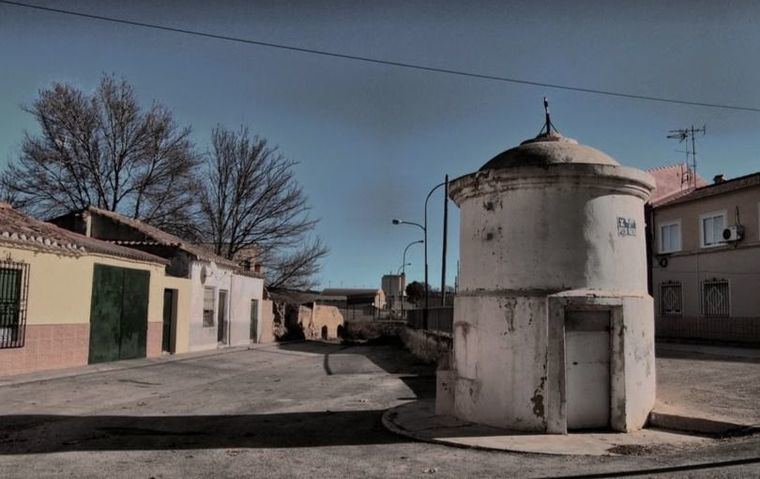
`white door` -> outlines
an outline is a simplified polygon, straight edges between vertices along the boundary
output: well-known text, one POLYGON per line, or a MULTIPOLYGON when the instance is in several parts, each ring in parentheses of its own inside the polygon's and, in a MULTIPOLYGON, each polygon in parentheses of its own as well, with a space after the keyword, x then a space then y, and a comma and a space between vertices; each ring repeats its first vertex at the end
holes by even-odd
POLYGON ((566 311, 565 319, 566 377, 565 385, 566 395, 567 429, 587 429, 608 428, 610 421, 610 311, 566 311))

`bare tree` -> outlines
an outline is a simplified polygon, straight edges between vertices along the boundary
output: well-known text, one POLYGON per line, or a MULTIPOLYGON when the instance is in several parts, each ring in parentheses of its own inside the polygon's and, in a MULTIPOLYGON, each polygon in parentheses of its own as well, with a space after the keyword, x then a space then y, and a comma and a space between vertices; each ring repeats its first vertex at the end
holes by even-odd
POLYGON ((274 148, 268 146, 266 139, 251 135, 245 127, 236 132, 217 126, 212 132, 212 149, 207 158, 208 175, 204 182, 207 186, 201 196, 201 222, 200 229, 218 254, 234 260, 244 250, 254 249, 259 262, 264 264, 269 288, 283 287, 305 289, 313 285, 314 276, 319 270, 319 263, 329 252, 319 238, 311 237, 317 220, 310 218, 306 196, 294 176, 293 169, 295 163, 285 158, 274 148))
POLYGON ((26 110, 36 118, 40 128, 39 135, 25 134, 20 158, 9 165, 2 177, 3 193, 19 207, 37 216, 50 217, 92 205, 142 220, 176 233, 186 233, 191 220, 191 203, 187 201, 192 188, 192 170, 199 162, 189 138, 190 128, 177 128, 170 112, 157 103, 146 110, 140 108, 133 89, 128 83, 106 75, 91 96, 67 84, 56 83, 49 89, 39 91, 39 97, 26 110))

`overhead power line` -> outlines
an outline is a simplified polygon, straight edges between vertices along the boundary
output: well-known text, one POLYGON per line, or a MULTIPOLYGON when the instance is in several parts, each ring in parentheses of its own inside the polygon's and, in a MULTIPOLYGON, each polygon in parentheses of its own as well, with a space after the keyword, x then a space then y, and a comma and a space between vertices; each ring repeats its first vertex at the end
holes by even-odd
POLYGON ((445 74, 478 79, 576 92, 647 101, 739 111, 760 112, 760 108, 693 101, 604 90, 513 78, 410 63, 341 53, 337 52, 262 41, 179 28, 156 24, 80 12, 7 0, 0 0, 0 4, 26 8, 84 18, 183 34, 296 52, 383 65, 429 72, 445 74))

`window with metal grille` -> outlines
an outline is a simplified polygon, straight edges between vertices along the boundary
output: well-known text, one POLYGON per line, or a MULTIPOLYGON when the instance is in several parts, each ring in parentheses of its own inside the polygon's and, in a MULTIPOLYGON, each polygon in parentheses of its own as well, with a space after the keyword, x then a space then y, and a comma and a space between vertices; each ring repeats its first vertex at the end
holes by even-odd
POLYGON ((660 287, 660 297, 661 315, 682 315, 682 288, 680 282, 663 282, 660 287))
POLYGON ((8 260, 0 262, 0 349, 7 348, 16 348, 23 347, 25 343, 25 336, 29 264, 19 263, 8 260))
POLYGON ((729 282, 726 280, 713 279, 702 282, 702 307, 703 315, 707 317, 728 317, 730 313, 730 295, 729 282))

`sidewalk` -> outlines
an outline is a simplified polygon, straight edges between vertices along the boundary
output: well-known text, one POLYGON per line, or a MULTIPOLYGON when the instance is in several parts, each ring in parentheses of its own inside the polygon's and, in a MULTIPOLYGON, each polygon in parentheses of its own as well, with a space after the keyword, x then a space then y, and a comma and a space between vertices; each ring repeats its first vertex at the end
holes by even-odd
MULTIPOLYGON (((723 347, 670 343, 657 343, 657 402, 654 413, 655 423, 658 414, 686 418, 695 418, 732 425, 734 429, 760 427, 760 349, 723 347)), ((681 421, 674 423, 658 423, 688 430, 688 422, 681 421)))
POLYGON ((218 349, 177 354, 168 354, 153 358, 143 358, 102 363, 86 365, 77 367, 28 373, 4 377, 0 377, 0 387, 31 383, 105 372, 142 368, 170 362, 185 361, 231 353, 247 351, 251 349, 260 349, 274 347, 288 342, 276 342, 264 344, 253 344, 244 346, 226 347, 218 349))
POLYGON ((411 402, 386 411, 382 418, 384 426, 394 433, 421 441, 466 448, 542 454, 603 456, 627 454, 646 454, 652 452, 660 452, 665 448, 695 447, 709 444, 712 440, 708 438, 654 429, 647 429, 627 434, 611 432, 607 433, 537 434, 522 433, 471 423, 447 416, 435 416, 434 411, 434 399, 426 399, 411 402))
POLYGON ((568 455, 591 455, 648 454, 664 450, 705 446, 718 440, 717 436, 738 433, 748 434, 760 430, 760 350, 751 349, 663 343, 657 345, 657 402, 650 418, 650 425, 647 429, 632 433, 578 433, 563 435, 518 433, 462 421, 452 417, 434 415, 434 399, 410 402, 388 411, 383 415, 383 424, 392 432, 418 440, 460 447, 533 453, 568 455))

